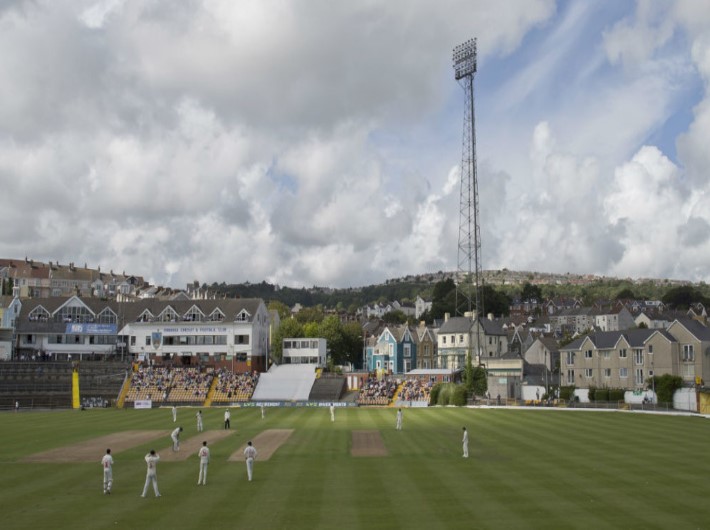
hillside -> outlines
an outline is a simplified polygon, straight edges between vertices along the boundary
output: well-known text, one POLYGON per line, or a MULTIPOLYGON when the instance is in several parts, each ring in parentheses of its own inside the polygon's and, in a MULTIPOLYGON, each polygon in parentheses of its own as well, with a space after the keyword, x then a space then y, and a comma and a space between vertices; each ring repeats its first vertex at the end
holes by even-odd
MULTIPOLYGON (((435 283, 456 276, 453 272, 440 272, 389 279, 383 284, 337 289, 327 287, 293 288, 273 285, 266 282, 237 284, 213 284, 207 287, 221 295, 262 298, 267 301, 280 301, 290 307, 298 303, 306 307, 320 305, 327 308, 336 308, 353 312, 358 307, 378 302, 397 301, 404 304, 413 303, 417 296, 430 301, 435 283)), ((600 299, 614 299, 621 291, 629 290, 637 299, 661 299, 670 289, 688 285, 710 299, 710 287, 703 282, 696 284, 686 281, 662 279, 623 279, 590 275, 539 273, 530 271, 512 271, 503 269, 483 271, 484 283, 513 298, 517 297, 526 283, 538 286, 544 298, 563 297, 573 297, 582 299, 586 305, 600 299)))

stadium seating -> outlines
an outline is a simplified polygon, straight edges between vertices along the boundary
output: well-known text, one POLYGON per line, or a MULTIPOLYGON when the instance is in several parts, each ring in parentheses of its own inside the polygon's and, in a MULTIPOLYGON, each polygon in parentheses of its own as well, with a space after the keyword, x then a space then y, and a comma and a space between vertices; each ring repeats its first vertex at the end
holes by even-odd
POLYGON ((259 374, 256 372, 236 373, 223 369, 219 369, 216 373, 217 382, 212 400, 212 403, 222 403, 241 402, 250 401, 259 380, 259 374))
POLYGON ((398 384, 394 379, 385 379, 379 380, 373 377, 369 377, 360 390, 357 401, 361 405, 377 405, 384 406, 389 404, 394 397, 398 384))

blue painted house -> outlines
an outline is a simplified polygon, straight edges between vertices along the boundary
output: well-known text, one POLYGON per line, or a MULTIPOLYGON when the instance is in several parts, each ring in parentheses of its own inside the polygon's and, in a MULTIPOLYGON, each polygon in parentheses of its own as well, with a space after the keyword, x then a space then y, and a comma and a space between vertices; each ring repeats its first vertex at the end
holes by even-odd
POLYGON ((366 346, 366 361, 368 370, 373 371, 396 374, 405 374, 416 367, 416 354, 417 338, 407 325, 387 326, 378 336, 371 339, 366 346))

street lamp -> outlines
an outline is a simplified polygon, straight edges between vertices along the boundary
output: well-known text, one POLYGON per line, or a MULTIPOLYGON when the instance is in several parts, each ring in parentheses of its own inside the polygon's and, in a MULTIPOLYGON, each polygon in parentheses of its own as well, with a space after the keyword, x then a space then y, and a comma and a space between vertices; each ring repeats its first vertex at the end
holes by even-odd
POLYGON ((657 399, 655 391, 655 379, 654 360, 653 362, 654 355, 652 350, 651 349, 648 353, 650 361, 651 369, 651 374, 652 389, 654 404, 657 404, 657 399))

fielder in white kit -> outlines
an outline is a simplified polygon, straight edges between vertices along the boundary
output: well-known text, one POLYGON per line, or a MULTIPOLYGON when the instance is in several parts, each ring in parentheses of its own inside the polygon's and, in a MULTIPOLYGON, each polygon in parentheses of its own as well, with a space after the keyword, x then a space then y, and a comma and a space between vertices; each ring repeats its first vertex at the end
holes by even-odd
POLYGON ((141 497, 146 497, 149 485, 152 482, 155 495, 157 497, 161 496, 158 489, 157 476, 157 463, 160 459, 159 455, 153 449, 144 457, 147 464, 147 471, 146 480, 141 497))
POLYGON ((200 460, 200 465, 197 485, 206 485, 207 473, 210 455, 209 447, 208 449, 207 445, 207 441, 203 441, 203 447, 201 447, 198 453, 198 456, 200 460))
POLYGON ((109 447, 106 452, 101 461, 103 469, 103 494, 110 494, 112 486, 112 471, 113 459, 111 455, 111 450, 109 447))
POLYGON ((246 463, 248 478, 249 481, 252 481, 253 471, 253 466, 254 460, 257 456, 257 452, 253 445, 251 441, 248 441, 247 446, 244 451, 246 463))

